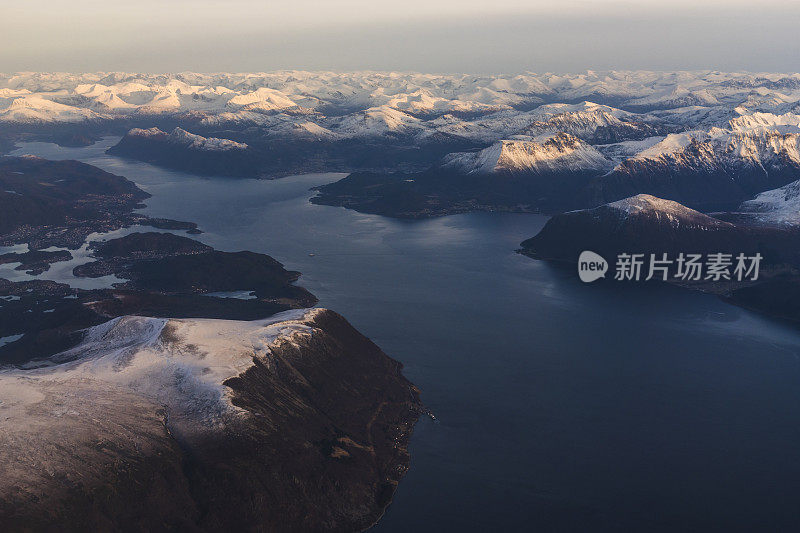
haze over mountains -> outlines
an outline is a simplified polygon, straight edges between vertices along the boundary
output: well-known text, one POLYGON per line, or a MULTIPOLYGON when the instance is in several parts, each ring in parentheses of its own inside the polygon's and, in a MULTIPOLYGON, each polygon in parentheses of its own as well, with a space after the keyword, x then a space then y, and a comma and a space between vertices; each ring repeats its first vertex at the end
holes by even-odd
POLYGON ((760 112, 783 114, 796 110, 800 93, 800 74, 759 73, 611 71, 566 75, 529 73, 506 76, 445 75, 384 72, 354 72, 350 73, 283 71, 267 73, 231 74, 186 73, 167 75, 124 73, 93 73, 89 74, 35 73, 0 74, 0 103, 4 122, 47 121, 77 121, 77 115, 90 119, 105 119, 132 114, 145 115, 198 112, 205 118, 216 116, 218 122, 242 120, 270 123, 257 115, 273 112, 314 113, 311 121, 362 134, 382 122, 386 130, 411 129, 441 129, 456 134, 459 130, 433 118, 449 114, 473 113, 479 116, 512 109, 528 111, 544 103, 578 103, 589 101, 621 108, 559 105, 544 107, 516 120, 499 120, 509 115, 492 116, 493 120, 469 121, 475 125, 460 132, 469 137, 480 136, 481 131, 504 122, 509 129, 528 127, 537 119, 546 119, 566 113, 584 112, 583 119, 604 126, 638 118, 631 112, 647 112, 640 120, 721 127, 733 117, 760 112))
POLYGON ((281 69, 334 69, 419 70, 431 72, 459 72, 580 71, 587 68, 618 69, 648 69, 795 70, 798 48, 792 39, 799 11, 797 3, 786 0, 708 0, 700 3, 687 0, 508 0, 500 3, 481 0, 408 0, 400 4, 386 0, 342 0, 333 3, 320 0, 229 0, 223 3, 206 0, 140 1, 133 3, 86 0, 76 3, 63 0, 48 0, 48 9, 33 10, 8 2, 1 23, 6 39, 0 51, 0 62, 6 70, 77 71, 119 70, 153 72, 174 72, 183 70, 248 72, 281 69))

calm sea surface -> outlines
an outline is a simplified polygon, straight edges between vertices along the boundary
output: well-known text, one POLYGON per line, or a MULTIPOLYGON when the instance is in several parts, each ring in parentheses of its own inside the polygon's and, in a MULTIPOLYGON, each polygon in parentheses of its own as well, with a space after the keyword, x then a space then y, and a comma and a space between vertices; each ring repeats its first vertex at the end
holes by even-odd
POLYGON ((583 285, 575 274, 513 253, 522 240, 537 233, 547 218, 534 215, 476 213, 419 221, 401 221, 308 203, 309 188, 342 177, 335 174, 306 175, 270 181, 203 178, 103 154, 117 140, 108 138, 88 148, 60 148, 52 144, 27 143, 18 152, 54 159, 77 159, 130 178, 153 195, 144 212, 150 215, 197 222, 204 232, 198 239, 223 251, 249 250, 268 253, 303 275, 299 282, 319 297, 320 305, 340 312, 389 354, 404 363, 406 376, 421 389, 423 399, 437 419, 421 418, 412 440, 412 465, 377 531, 799 531, 800 519, 800 330, 723 303, 713 296, 662 286, 583 285))

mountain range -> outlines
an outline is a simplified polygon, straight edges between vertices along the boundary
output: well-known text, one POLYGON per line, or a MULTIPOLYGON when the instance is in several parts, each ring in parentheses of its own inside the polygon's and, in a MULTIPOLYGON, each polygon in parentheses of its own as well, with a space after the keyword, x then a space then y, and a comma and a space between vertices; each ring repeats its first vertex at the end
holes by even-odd
POLYGON ((241 74, 33 73, 0 74, 0 123, 4 124, 0 148, 25 139, 53 140, 67 144, 88 143, 103 135, 123 136, 114 153, 196 173, 241 177, 276 177, 310 171, 333 171, 374 174, 368 186, 381 182, 384 193, 378 200, 374 189, 357 189, 353 179, 339 187, 323 188, 317 202, 375 211, 376 199, 384 215, 427 216, 471 209, 502 209, 555 212, 568 208, 586 208, 644 193, 677 201, 699 209, 730 209, 764 191, 779 188, 797 179, 800 166, 800 74, 768 73, 597 71, 569 75, 526 73, 508 76, 440 75, 413 73, 285 71, 241 74), (513 175, 516 183, 503 185, 516 202, 503 201, 506 192, 494 190, 499 175, 513 175), (472 198, 453 190, 456 174, 471 182, 472 198), (410 194, 422 200, 419 209, 409 209, 409 192, 397 184, 415 183, 410 194), (334 192, 346 188, 346 196, 334 192))

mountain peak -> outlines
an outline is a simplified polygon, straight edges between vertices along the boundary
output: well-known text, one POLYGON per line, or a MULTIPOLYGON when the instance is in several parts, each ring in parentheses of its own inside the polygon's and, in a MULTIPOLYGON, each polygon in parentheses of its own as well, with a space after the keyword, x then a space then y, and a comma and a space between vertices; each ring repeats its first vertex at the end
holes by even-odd
POLYGON ((590 145, 571 135, 564 133, 558 133, 553 135, 545 135, 533 138, 511 139, 501 140, 478 152, 453 153, 445 157, 442 166, 469 174, 521 173, 600 172, 608 169, 610 162, 590 145))
POLYGON ((613 210, 619 212, 624 218, 633 217, 646 217, 665 218, 675 224, 688 224, 709 227, 720 227, 731 226, 731 224, 714 218, 676 202, 647 194, 640 194, 607 204, 595 209, 613 210))

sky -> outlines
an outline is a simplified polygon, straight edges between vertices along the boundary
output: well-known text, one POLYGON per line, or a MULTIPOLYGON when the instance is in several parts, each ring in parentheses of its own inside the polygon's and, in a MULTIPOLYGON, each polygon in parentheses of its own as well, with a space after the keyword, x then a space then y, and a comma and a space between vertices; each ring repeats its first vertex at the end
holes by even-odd
POLYGON ((34 2, 0 0, 0 72, 31 71, 138 71, 142 72, 312 70, 386 70, 491 74, 524 72, 578 72, 595 69, 800 71, 800 2, 793 0, 560 0, 327 0, 260 1, 250 0, 125 0, 41 0, 34 2))

